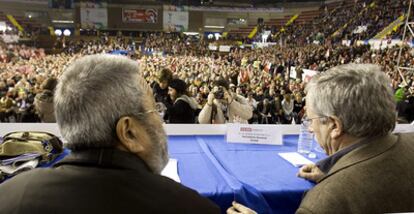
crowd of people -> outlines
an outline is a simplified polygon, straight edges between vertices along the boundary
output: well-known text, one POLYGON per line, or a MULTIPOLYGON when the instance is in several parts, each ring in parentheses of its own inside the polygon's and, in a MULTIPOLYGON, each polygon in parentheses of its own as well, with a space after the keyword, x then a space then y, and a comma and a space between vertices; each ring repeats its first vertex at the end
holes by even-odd
POLYGON ((63 69, 74 59, 81 56, 80 54, 71 56, 65 54, 51 55, 46 55, 43 49, 28 47, 21 45, 0 45, 0 56, 2 61, 0 65, 0 122, 55 122, 53 118, 53 93, 56 82, 63 69))
MULTIPOLYGON (((165 67, 171 73, 164 86, 164 95, 169 97, 168 90, 169 82, 174 79, 179 79, 186 83, 184 90, 188 96, 196 101, 195 110, 195 117, 199 114, 208 101, 209 95, 214 87, 214 82, 220 79, 225 80, 224 89, 234 97, 242 98, 243 102, 249 105, 253 113, 250 118, 245 118, 251 123, 299 123, 305 103, 304 99, 304 86, 308 76, 303 72, 304 68, 323 73, 327 68, 346 63, 371 63, 381 65, 384 71, 392 80, 392 88, 397 92, 396 99, 401 105, 400 111, 401 121, 409 122, 413 120, 412 111, 414 89, 412 72, 403 70, 404 83, 395 65, 399 49, 371 50, 366 46, 339 46, 335 47, 311 45, 304 47, 273 47, 251 50, 235 49, 226 55, 214 54, 207 56, 173 55, 175 56, 143 55, 136 59, 139 63, 143 75, 149 83, 161 83, 160 74, 165 67), (295 67, 295 72, 290 68, 295 67)), ((41 93, 45 90, 42 86, 48 80, 58 78, 62 70, 72 61, 88 53, 100 53, 101 51, 97 45, 95 50, 89 49, 86 53, 82 50, 77 53, 50 55, 45 55, 41 49, 35 49, 22 46, 11 46, 2 49, 2 53, 8 52, 13 54, 3 54, 5 62, 1 64, 0 84, 2 112, 1 121, 22 122, 38 121, 42 118, 36 119, 36 110, 34 105, 36 95, 41 93)), ((407 67, 414 65, 412 49, 405 48, 402 53, 402 66, 407 67)), ((160 102, 164 104, 160 109, 160 113, 167 115, 167 106, 172 104, 171 98, 165 98, 166 102, 160 102)), ((194 119, 194 123, 201 121, 194 119)), ((166 116, 166 122, 170 122, 166 116)))
MULTIPOLYGON (((74 208, 79 213, 126 213, 132 210, 145 213, 211 213, 244 214, 273 213, 281 200, 289 201, 298 214, 319 213, 406 213, 414 210, 412 200, 414 196, 413 180, 414 142, 413 133, 392 133, 396 125, 394 93, 390 85, 390 80, 378 65, 362 64, 349 64, 337 66, 311 79, 307 86, 307 115, 302 126, 315 136, 318 143, 328 156, 314 164, 305 164, 298 171, 297 176, 316 184, 296 184, 309 189, 301 199, 302 188, 291 188, 295 194, 281 195, 272 200, 262 195, 263 190, 257 189, 261 182, 253 182, 234 185, 229 192, 223 191, 222 185, 232 186, 224 180, 212 181, 212 194, 202 195, 189 187, 160 174, 169 161, 169 149, 166 132, 157 113, 153 92, 140 73, 136 61, 124 57, 98 54, 86 56, 73 62, 62 74, 56 87, 54 99, 57 125, 62 136, 67 141, 66 148, 70 149, 69 154, 49 168, 41 167, 23 172, 0 184, 0 210, 5 213, 46 213, 52 210, 61 213, 73 213, 74 208), (232 198, 226 197, 216 197, 230 194, 232 198)), ((226 88, 226 80, 218 79, 214 84, 213 93, 208 95, 208 102, 202 111, 211 111, 215 103, 219 114, 219 102, 227 105, 229 112, 236 107, 249 108, 226 88)), ((189 104, 185 81, 173 77, 168 69, 164 69, 159 83, 160 89, 169 84, 168 93, 175 106, 189 104)), ((8 147, 3 147, 9 153, 23 144, 35 145, 20 142, 30 134, 26 131, 21 138, 9 138, 8 147)), ((183 169, 197 173, 199 162, 183 157, 180 166, 192 165, 183 169)), ((272 174, 266 172, 260 179, 277 186, 286 185, 286 181, 273 179, 272 174)), ((242 120, 250 115, 247 111, 229 113, 229 121, 242 120)), ((219 170, 225 162, 216 158, 214 164, 207 164, 208 169, 219 170)), ((270 164, 277 173, 292 173, 292 170, 281 170, 272 163, 265 163, 262 158, 258 164, 270 164)), ((199 182, 210 182, 210 177, 192 173, 199 182)), ((239 167, 252 174, 251 167, 262 169, 256 164, 239 167)), ((46 140, 41 142, 49 152, 56 149, 46 140)), ((205 149, 213 151, 203 140, 199 145, 205 149)), ((183 154, 198 157, 197 151, 183 154)), ((234 180, 240 179, 237 174, 230 174, 234 180)), ((229 152, 242 149, 232 146, 229 152)), ((253 150, 243 147, 243 153, 253 150)), ((213 121, 224 117, 212 117, 213 121)), ((247 156, 232 156, 240 159, 247 156)), ((287 191, 279 187, 278 192, 287 191)), ((299 183, 296 178, 290 182, 299 183)))
MULTIPOLYGON (((406 12, 408 5, 408 1, 390 0, 357 0, 353 1, 344 1, 337 5, 329 8, 326 4, 320 8, 318 17, 308 21, 278 28, 268 26, 264 26, 268 29, 272 29, 272 34, 268 39, 268 41, 301 44, 317 43, 320 44, 340 43, 344 39, 354 42, 358 40, 367 40, 371 39, 378 33, 406 12)), ((403 26, 387 34, 387 39, 402 38, 403 26)), ((410 35, 409 40, 413 39, 410 35)))
MULTIPOLYGON (((190 51, 180 46, 188 46, 187 41, 179 36, 172 37, 167 34, 152 35, 133 51, 128 52, 128 56, 138 61, 144 77, 150 84, 159 83, 160 72, 166 67, 171 73, 171 78, 167 79, 165 88, 167 97, 169 80, 180 79, 186 83, 185 91, 188 91, 188 96, 196 102, 194 123, 201 122, 196 118, 208 101, 208 97, 214 87, 214 82, 220 79, 225 80, 224 88, 234 98, 239 97, 252 108, 252 114, 250 118, 244 118, 250 123, 299 123, 305 103, 303 99, 305 82, 309 80, 310 75, 304 71, 308 69, 315 73, 322 72, 337 65, 349 63, 371 63, 381 65, 384 71, 392 80, 392 87, 399 95, 395 97, 401 104, 399 115, 402 121, 409 122, 413 120, 412 115, 414 87, 413 73, 408 70, 397 71, 397 60, 400 48, 391 48, 376 50, 371 50, 368 45, 357 46, 329 45, 277 46, 255 49, 249 49, 233 48, 229 53, 222 53, 205 50, 190 51), (161 41, 173 39, 179 48, 166 48, 166 52, 162 54, 144 54, 149 49, 144 45, 149 44, 152 49, 156 49, 155 37, 161 41)), ((2 46, 0 53, 2 60, 0 78, 0 83, 2 114, 1 120, 13 122, 27 122, 36 118, 36 113, 34 103, 36 95, 42 93, 42 83, 51 78, 58 78, 65 67, 74 60, 84 55, 99 53, 108 53, 112 50, 128 49, 129 39, 122 37, 118 38, 98 38, 94 40, 79 42, 68 42, 65 51, 59 54, 46 55, 42 49, 31 48, 17 45, 2 46), (23 99, 26 105, 20 105, 23 99), (29 116, 22 116, 29 111, 29 116)), ((406 46, 402 51, 401 58, 401 67, 412 67, 414 63, 413 50, 406 46)), ((160 113, 165 116, 168 105, 172 104, 170 98, 160 109, 160 113)), ((196 46, 192 42, 192 47, 196 50, 196 46)), ((166 116, 166 122, 170 122, 166 116)))
MULTIPOLYGON (((250 123, 271 124, 285 124, 300 123, 305 103, 304 86, 311 76, 338 65, 352 63, 370 63, 380 65, 385 73, 392 80, 391 85, 396 95, 399 122, 410 122, 414 120, 414 76, 412 70, 402 70, 397 68, 400 51, 399 47, 374 50, 368 45, 335 43, 330 36, 334 33, 333 29, 341 29, 339 38, 348 38, 353 28, 362 25, 368 26, 367 30, 358 35, 371 35, 379 30, 376 26, 385 26, 400 15, 406 3, 398 1, 355 1, 356 6, 347 11, 339 8, 355 4, 344 3, 339 7, 330 10, 326 8, 321 15, 302 27, 288 27, 284 33, 292 42, 261 48, 244 48, 233 45, 228 53, 209 50, 209 38, 190 36, 178 33, 140 33, 139 37, 124 36, 120 33, 113 38, 104 33, 96 37, 87 37, 80 40, 63 38, 58 40, 55 47, 62 52, 57 54, 45 54, 44 49, 15 44, 0 44, 0 121, 5 122, 21 122, 54 121, 43 118, 52 106, 53 84, 46 83, 57 80, 69 63, 85 55, 101 53, 123 54, 139 62, 140 68, 144 77, 152 85, 155 97, 164 96, 158 100, 158 110, 168 124, 182 121, 169 118, 176 100, 187 100, 193 110, 191 119, 184 121, 194 123, 220 123, 233 120, 229 116, 234 110, 234 105, 252 113, 236 120, 250 123), (211 115, 205 116, 205 106, 213 106, 211 113, 219 112, 222 118, 212 119, 211 115), (227 96, 219 102, 212 96, 220 89, 227 96), (355 19, 349 20, 345 17, 357 17, 356 13, 363 16, 363 20, 355 19), (320 44, 309 42, 311 38, 319 37, 320 44), (392 13, 385 13, 385 8, 392 8, 392 13), (347 28, 340 28, 347 23, 347 28), (185 95, 185 99, 178 98, 185 95), (170 94, 169 87, 173 90, 170 94), (42 97, 42 102, 37 102, 42 97)), ((399 67, 414 68, 414 50, 408 46, 403 46, 399 67)), ((226 39, 225 44, 231 44, 232 40, 226 39)))

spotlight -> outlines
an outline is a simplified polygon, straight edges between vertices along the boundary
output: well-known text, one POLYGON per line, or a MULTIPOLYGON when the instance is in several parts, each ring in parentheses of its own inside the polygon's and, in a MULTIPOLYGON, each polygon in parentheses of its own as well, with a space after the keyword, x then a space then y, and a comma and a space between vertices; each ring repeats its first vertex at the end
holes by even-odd
POLYGON ((69 29, 65 29, 63 32, 63 35, 66 36, 70 36, 71 35, 71 31, 69 29))
POLYGON ((57 29, 54 31, 57 36, 61 36, 62 34, 62 30, 58 29, 57 29))

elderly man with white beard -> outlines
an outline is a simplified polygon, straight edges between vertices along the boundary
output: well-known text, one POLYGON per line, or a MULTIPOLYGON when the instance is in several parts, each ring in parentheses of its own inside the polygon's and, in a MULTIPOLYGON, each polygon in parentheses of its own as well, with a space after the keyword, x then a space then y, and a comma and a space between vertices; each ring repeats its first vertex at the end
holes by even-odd
POLYGON ((151 90, 139 72, 138 63, 121 56, 93 55, 79 59, 66 69, 59 80, 54 99, 56 118, 62 136, 67 140, 71 153, 52 168, 36 169, 18 175, 0 185, 0 213, 7 213, 198 213, 219 213, 219 208, 207 199, 203 198, 196 192, 160 175, 168 160, 167 142, 161 119, 155 108, 155 103, 151 90))

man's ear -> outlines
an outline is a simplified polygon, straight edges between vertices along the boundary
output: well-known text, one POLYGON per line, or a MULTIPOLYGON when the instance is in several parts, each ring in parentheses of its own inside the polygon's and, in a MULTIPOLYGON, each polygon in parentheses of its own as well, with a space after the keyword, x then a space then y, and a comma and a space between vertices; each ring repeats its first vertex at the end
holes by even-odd
POLYGON ((343 126, 341 121, 337 117, 333 116, 334 117, 330 117, 331 121, 329 127, 331 130, 330 134, 332 139, 335 139, 339 137, 343 134, 343 126))
POLYGON ((146 137, 146 133, 143 130, 140 124, 133 118, 129 116, 125 116, 118 120, 117 124, 116 125, 116 133, 120 143, 122 147, 126 148, 129 151, 136 154, 143 152, 145 149, 144 145, 142 143, 142 139, 145 134, 146 137))

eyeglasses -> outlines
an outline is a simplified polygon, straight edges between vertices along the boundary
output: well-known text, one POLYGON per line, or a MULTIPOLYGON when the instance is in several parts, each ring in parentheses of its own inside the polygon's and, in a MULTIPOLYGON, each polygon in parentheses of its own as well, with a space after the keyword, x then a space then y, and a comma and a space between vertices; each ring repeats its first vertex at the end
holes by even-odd
POLYGON ((302 119, 302 123, 305 127, 309 127, 312 123, 313 120, 316 119, 325 118, 328 116, 321 116, 317 117, 309 118, 306 116, 305 115, 302 119))

